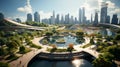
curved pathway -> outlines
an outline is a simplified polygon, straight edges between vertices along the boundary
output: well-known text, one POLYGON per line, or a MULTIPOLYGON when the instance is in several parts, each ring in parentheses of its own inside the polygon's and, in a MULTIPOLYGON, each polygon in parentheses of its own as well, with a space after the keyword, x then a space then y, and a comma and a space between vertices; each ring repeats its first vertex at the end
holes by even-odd
MULTIPOLYGON (((41 45, 42 47, 42 49, 34 49, 36 48, 32 49, 32 51, 28 53, 23 55, 23 56, 18 59, 13 61, 10 63, 10 67, 27 67, 27 65, 32 58, 36 55, 41 52, 48 52, 45 50, 49 47, 51 46, 49 46, 43 45, 38 42, 44 37, 39 37, 41 38, 34 38, 32 41, 33 43, 37 45, 41 45)), ((91 46, 87 48, 83 49, 84 48, 80 48, 81 45, 77 45, 78 46, 74 46, 74 48, 76 51, 74 52, 78 52, 83 51, 87 52, 97 58, 99 54, 99 53, 94 50, 91 49, 91 46)), ((86 40, 86 42, 82 44, 83 45, 87 44, 88 42, 89 44, 89 38, 85 38, 86 40)))

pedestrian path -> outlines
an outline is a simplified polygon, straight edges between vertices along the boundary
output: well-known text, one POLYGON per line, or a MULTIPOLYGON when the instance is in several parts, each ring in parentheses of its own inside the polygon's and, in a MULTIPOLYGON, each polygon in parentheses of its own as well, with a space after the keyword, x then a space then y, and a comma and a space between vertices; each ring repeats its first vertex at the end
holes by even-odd
MULTIPOLYGON (((49 46, 43 45, 39 43, 40 39, 44 38, 42 37, 40 38, 36 38, 32 40, 32 42, 38 45, 41 45, 42 47, 42 49, 34 49, 30 52, 26 54, 25 54, 18 59, 13 61, 10 63, 10 67, 27 67, 27 65, 31 59, 39 53, 42 52, 46 52, 47 48, 51 46, 49 46)), ((74 48, 76 51, 74 52, 79 52, 83 51, 87 52, 97 58, 99 55, 99 53, 94 50, 91 49, 91 46, 87 48, 83 49, 85 48, 80 48, 80 45, 76 46, 74 46, 74 48)), ((89 40, 88 38, 87 41, 85 44, 87 44, 89 40)))

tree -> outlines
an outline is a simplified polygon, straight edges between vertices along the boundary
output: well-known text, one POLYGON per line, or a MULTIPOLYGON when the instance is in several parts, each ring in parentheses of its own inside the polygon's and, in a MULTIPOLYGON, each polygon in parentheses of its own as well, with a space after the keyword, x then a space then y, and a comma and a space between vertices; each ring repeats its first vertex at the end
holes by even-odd
POLYGON ((106 48, 103 49, 104 52, 108 52, 114 56, 113 60, 120 60, 120 46, 114 45, 115 46, 110 46, 106 48))
POLYGON ((83 43, 85 41, 84 37, 84 33, 82 32, 76 32, 76 37, 77 37, 76 41, 79 43, 83 43))
POLYGON ((117 34, 114 39, 118 41, 120 41, 120 34, 117 34))
POLYGON ((7 41, 6 38, 0 38, 0 46, 5 45, 7 41))
POLYGON ((96 59, 92 62, 93 66, 94 67, 112 67, 112 63, 106 59, 102 57, 100 57, 96 59))
POLYGON ((8 49, 9 52, 14 54, 14 51, 15 53, 18 48, 18 44, 14 41, 11 42, 9 42, 5 45, 9 48, 8 49))
POLYGON ((0 67, 10 67, 8 63, 6 63, 0 62, 0 67))
POLYGON ((56 45, 53 44, 52 47, 53 48, 49 51, 51 52, 55 52, 57 49, 56 45))
POLYGON ((90 44, 95 44, 93 36, 90 40, 90 44))
POLYGON ((69 44, 67 50, 67 51, 72 52, 72 51, 74 48, 73 49, 74 44, 69 44))
POLYGON ((19 48, 19 52, 22 53, 24 53, 26 49, 24 48, 26 47, 22 46, 19 48))
POLYGON ((76 32, 77 37, 83 37, 84 35, 84 33, 82 32, 76 32))
POLYGON ((4 56, 8 54, 8 52, 4 47, 0 47, 0 56, 4 56))
POLYGON ((45 35, 48 37, 52 36, 54 34, 51 32, 47 32, 45 35))

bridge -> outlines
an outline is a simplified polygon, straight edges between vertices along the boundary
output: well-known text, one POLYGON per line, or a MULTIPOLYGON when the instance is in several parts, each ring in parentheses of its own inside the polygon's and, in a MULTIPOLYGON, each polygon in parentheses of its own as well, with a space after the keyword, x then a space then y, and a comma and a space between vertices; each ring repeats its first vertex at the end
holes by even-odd
POLYGON ((120 30, 120 26, 118 25, 106 23, 100 23, 97 25, 109 26, 116 28, 119 28, 120 30))
POLYGON ((4 24, 7 24, 7 26, 0 26, 0 28, 12 28, 12 29, 17 29, 17 28, 20 28, 20 29, 29 29, 29 30, 44 30, 45 29, 45 27, 30 26, 31 25, 22 24, 6 18, 4 20, 7 22, 4 22, 4 24), (11 26, 9 24, 7 24, 9 22, 10 24, 13 24, 11 26), (13 25, 13 26, 12 26, 13 25))
MULTIPOLYGON (((84 53, 90 53, 88 54, 92 55, 92 57, 98 58, 99 57, 99 53, 97 51, 89 49, 92 47, 85 48, 84 50, 84 48, 80 48, 80 46, 79 45, 74 47, 74 48, 76 51, 71 52, 73 53, 68 52, 60 53, 53 53, 53 55, 46 51, 48 47, 49 49, 50 46, 40 44, 39 41, 45 37, 39 37, 41 38, 36 38, 32 40, 33 43, 39 45, 43 46, 42 47, 42 49, 40 49, 36 50, 36 49, 31 51, 31 52, 28 53, 23 55, 23 56, 16 60, 11 62, 10 65, 10 67, 24 67, 22 66, 27 67, 29 63, 35 56, 40 55, 40 57, 48 59, 50 58, 51 59, 62 59, 60 58, 65 59, 72 59, 73 57, 76 58, 82 58, 83 57, 84 59, 85 54, 82 53, 86 52, 84 53), (21 65, 20 63, 21 60, 21 65)), ((88 57, 87 55, 86 57, 88 57)))

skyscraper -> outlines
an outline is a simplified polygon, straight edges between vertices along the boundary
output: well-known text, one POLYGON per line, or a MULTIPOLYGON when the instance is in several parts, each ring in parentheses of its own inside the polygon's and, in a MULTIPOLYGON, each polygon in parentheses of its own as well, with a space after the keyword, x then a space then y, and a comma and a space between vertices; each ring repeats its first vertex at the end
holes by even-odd
POLYGON ((74 20, 72 15, 69 21, 71 24, 74 24, 74 20))
POLYGON ((61 23, 64 24, 64 18, 62 14, 61 19, 61 23))
POLYGON ((82 14, 81 7, 79 10, 79 23, 81 23, 82 14))
POLYGON ((69 14, 68 14, 66 15, 65 16, 65 24, 69 24, 69 14))
POLYGON ((83 7, 84 8, 80 8, 79 11, 79 23, 85 23, 86 19, 85 14, 85 8, 83 7))
POLYGON ((111 25, 112 24, 118 24, 118 21, 117 14, 113 14, 112 21, 111 25))
POLYGON ((75 16, 75 21, 73 21, 77 24, 79 21, 78 22, 76 17, 75 16))
POLYGON ((110 16, 108 15, 106 19, 106 23, 110 23, 110 16))
POLYGON ((4 16, 1 12, 0 14, 0 20, 1 22, 4 18, 4 16))
POLYGON ((98 24, 98 12, 96 10, 95 14, 94 23, 94 25, 98 24))
POLYGON ((59 22, 59 14, 57 14, 55 23, 58 24, 59 24, 60 20, 59 22))
POLYGON ((108 4, 104 2, 102 2, 101 9, 101 14, 100 19, 100 23, 105 23, 106 22, 107 14, 107 6, 108 4))
POLYGON ((30 21, 32 21, 32 15, 33 14, 29 13, 27 15, 27 19, 28 23, 30 21))
POLYGON ((34 15, 34 21, 36 22, 40 22, 40 16, 38 12, 35 12, 34 15))
POLYGON ((85 8, 83 6, 82 15, 82 21, 84 24, 86 20, 85 13, 85 8))
POLYGON ((55 11, 53 11, 53 15, 51 17, 51 24, 55 24, 55 11))
POLYGON ((93 23, 93 17, 91 13, 91 23, 93 23))

